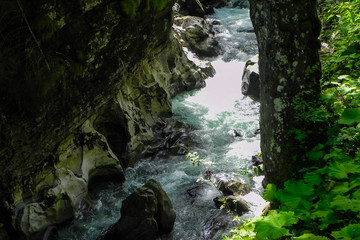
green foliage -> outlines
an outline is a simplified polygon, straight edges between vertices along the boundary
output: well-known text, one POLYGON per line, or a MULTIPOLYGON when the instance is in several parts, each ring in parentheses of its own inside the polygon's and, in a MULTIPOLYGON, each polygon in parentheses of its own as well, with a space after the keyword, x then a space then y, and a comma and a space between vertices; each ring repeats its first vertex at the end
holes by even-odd
POLYGON ((351 224, 346 227, 343 228, 339 231, 335 231, 331 234, 334 238, 339 239, 349 240, 354 239, 359 239, 360 235, 360 224, 351 224))
POLYGON ((296 174, 296 179, 291 179, 284 183, 284 187, 280 189, 269 183, 263 194, 264 198, 279 208, 270 212, 268 216, 254 219, 235 229, 224 239, 306 239, 314 240, 337 239, 360 239, 360 94, 360 0, 341 1, 333 0, 327 0, 321 5, 324 30, 322 34, 322 41, 327 41, 329 48, 323 49, 322 60, 322 85, 321 96, 318 103, 312 104, 298 97, 296 109, 299 122, 304 122, 304 128, 293 129, 290 133, 299 143, 298 147, 305 150, 302 160, 310 166, 301 170, 296 174), (325 133, 323 137, 316 140, 310 149, 306 149, 305 144, 309 141, 315 141, 311 137, 315 129, 308 127, 319 122, 325 133))
POLYGON ((201 158, 197 152, 190 152, 192 153, 188 153, 186 156, 187 159, 191 160, 191 161, 194 167, 196 164, 197 166, 201 166, 199 165, 205 160, 201 158))
POLYGON ((289 230, 283 227, 290 226, 291 226, 297 223, 298 221, 293 212, 285 212, 269 211, 268 215, 262 218, 261 221, 256 221, 255 224, 255 232, 257 232, 256 237, 259 239, 267 239, 271 240, 274 239, 278 239, 284 236, 289 235, 289 230))
POLYGON ((354 123, 359 123, 360 121, 360 108, 348 108, 350 109, 345 109, 340 118, 338 122, 341 124, 349 125, 350 126, 354 125, 354 123))

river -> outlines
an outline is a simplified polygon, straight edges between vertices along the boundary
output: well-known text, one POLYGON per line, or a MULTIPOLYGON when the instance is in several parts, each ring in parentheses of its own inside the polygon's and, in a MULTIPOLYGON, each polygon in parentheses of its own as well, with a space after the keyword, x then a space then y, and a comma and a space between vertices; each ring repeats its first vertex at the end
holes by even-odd
POLYGON ((257 53, 255 34, 251 32, 252 28, 248 9, 223 8, 216 10, 215 14, 207 17, 218 20, 223 24, 215 26, 216 36, 224 52, 220 57, 211 60, 216 72, 215 77, 207 80, 207 86, 203 89, 182 93, 172 99, 174 118, 194 126, 192 135, 200 145, 190 151, 197 152, 205 161, 199 166, 195 166, 184 156, 171 156, 164 157, 160 154, 148 159, 144 159, 133 168, 126 169, 126 182, 121 186, 115 183, 107 183, 100 187, 98 191, 93 192, 91 196, 95 204, 94 210, 85 217, 73 221, 70 226, 60 231, 60 240, 97 240, 105 233, 107 229, 119 219, 122 200, 128 196, 133 191, 144 184, 150 179, 158 180, 172 201, 177 216, 174 228, 171 234, 159 237, 159 240, 190 240, 221 239, 221 234, 226 233, 227 229, 232 226, 232 221, 230 216, 222 210, 217 209, 212 199, 220 195, 214 185, 196 182, 208 170, 219 172, 229 178, 251 184, 253 190, 243 197, 251 207, 251 212, 245 214, 244 219, 259 214, 265 204, 264 200, 260 197, 262 177, 253 176, 252 171, 251 157, 260 152, 260 136, 254 134, 259 127, 259 104, 241 94, 241 77, 245 61, 257 53), (197 186, 196 196, 190 202, 186 195, 186 191, 197 186), (233 128, 240 132, 243 137, 234 137, 233 128))

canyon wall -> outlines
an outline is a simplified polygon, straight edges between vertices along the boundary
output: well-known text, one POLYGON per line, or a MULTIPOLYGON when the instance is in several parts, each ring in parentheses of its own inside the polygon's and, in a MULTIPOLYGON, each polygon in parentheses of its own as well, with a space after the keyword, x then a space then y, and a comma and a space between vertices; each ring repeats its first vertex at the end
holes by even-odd
POLYGON ((12 239, 41 239, 47 228, 80 216, 83 210, 89 206, 88 195, 89 188, 100 178, 124 180, 123 169, 133 165, 142 158, 165 146, 155 135, 166 126, 167 119, 172 115, 170 98, 179 92, 205 86, 204 80, 214 72, 210 64, 198 65, 188 59, 177 36, 173 31, 172 1, 141 0, 137 1, 123 0, 79 0, 75 1, 13 0, 0 3, 1 48, 0 61, 0 166, 0 237, 12 239))

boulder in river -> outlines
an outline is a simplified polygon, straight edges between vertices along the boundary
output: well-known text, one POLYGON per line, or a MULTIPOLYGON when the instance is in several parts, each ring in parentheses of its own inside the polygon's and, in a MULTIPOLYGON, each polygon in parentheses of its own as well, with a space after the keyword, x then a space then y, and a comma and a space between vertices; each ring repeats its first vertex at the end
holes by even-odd
POLYGON ((240 9, 246 8, 250 8, 250 4, 248 0, 235 0, 237 1, 233 1, 232 6, 234 8, 242 8, 240 9))
POLYGON ((210 13, 206 12, 202 4, 199 0, 178 0, 177 3, 180 6, 179 13, 183 15, 188 15, 200 17, 204 17, 205 15, 210 13))
POLYGON ((201 58, 206 57, 214 57, 219 55, 221 51, 219 44, 214 37, 214 32, 211 24, 204 19, 199 17, 186 16, 184 17, 179 17, 175 18, 174 25, 178 26, 175 30, 177 34, 179 34, 184 41, 184 46, 187 47, 199 57, 201 58))
POLYGON ((240 195, 244 195, 250 192, 251 188, 248 184, 241 182, 237 180, 232 176, 224 173, 218 173, 206 172, 205 180, 206 179, 210 179, 214 184, 220 192, 221 191, 225 196, 232 195, 238 196, 240 195))
POLYGON ((143 186, 137 189, 123 201, 121 211, 121 218, 106 235, 102 240, 113 240, 117 239, 128 240, 133 240, 137 239, 148 240, 156 239, 157 235, 165 234, 171 232, 175 221, 176 216, 171 202, 169 198, 158 182, 154 180, 151 180, 143 186))
POLYGON ((222 208, 228 211, 232 211, 239 215, 241 215, 251 210, 250 209, 250 208, 246 202, 240 198, 235 196, 228 196, 224 197, 218 197, 214 198, 215 206, 219 208, 222 208))
POLYGON ((260 99, 260 82, 259 73, 258 60, 258 56, 255 56, 246 62, 243 73, 242 78, 242 85, 241 90, 243 95, 248 96, 254 100, 255 101, 259 101, 260 99))
POLYGON ((233 195, 237 196, 240 195, 244 195, 250 192, 250 187, 248 184, 242 183, 239 181, 218 181, 217 184, 218 189, 226 196, 229 195, 233 195))

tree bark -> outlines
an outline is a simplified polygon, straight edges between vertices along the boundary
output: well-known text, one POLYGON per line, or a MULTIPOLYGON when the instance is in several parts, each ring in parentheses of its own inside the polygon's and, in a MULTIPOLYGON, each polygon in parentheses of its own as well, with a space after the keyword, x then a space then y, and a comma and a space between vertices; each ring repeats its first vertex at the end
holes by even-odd
POLYGON ((261 104, 260 113, 261 145, 266 181, 280 186, 288 179, 292 177, 294 172, 304 167, 301 158, 302 152, 298 146, 299 142, 291 132, 296 129, 303 129, 303 123, 299 114, 294 108, 299 101, 313 102, 317 100, 320 90, 320 83, 321 69, 318 51, 320 44, 318 37, 320 33, 321 25, 317 15, 316 6, 316 0, 250 0, 250 13, 257 38, 259 50, 260 86, 260 100, 261 104))

